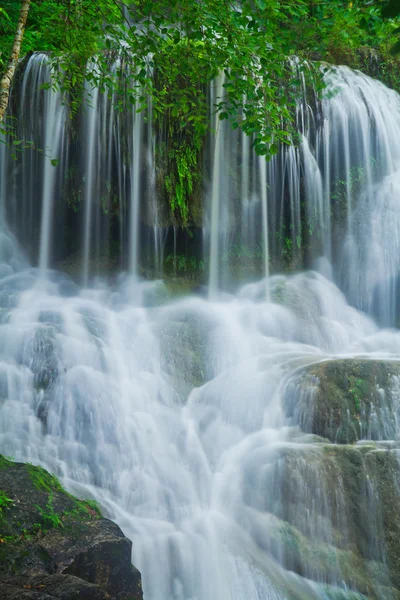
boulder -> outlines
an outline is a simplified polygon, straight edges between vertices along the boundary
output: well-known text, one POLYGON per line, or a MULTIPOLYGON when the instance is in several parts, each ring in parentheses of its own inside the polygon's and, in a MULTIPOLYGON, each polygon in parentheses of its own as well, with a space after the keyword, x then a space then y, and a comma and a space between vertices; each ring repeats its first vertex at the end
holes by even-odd
POLYGON ((251 493, 246 500, 248 507, 248 522, 246 527, 253 535, 261 549, 269 553, 288 570, 308 580, 356 591, 369 600, 400 600, 400 469, 399 465, 400 449, 376 442, 353 445, 338 445, 322 443, 298 444, 290 442, 278 445, 269 456, 268 463, 261 468, 259 464, 247 468, 245 485, 251 481, 265 490, 264 494, 251 493))
POLYGON ((336 443, 353 443, 359 439, 378 440, 391 440, 397 435, 397 419, 400 408, 400 362, 353 358, 347 359, 329 360, 301 368, 287 384, 284 397, 286 413, 303 431, 316 434, 336 443))
POLYGON ((142 600, 141 574, 131 563, 132 544, 116 524, 102 517, 97 506, 91 501, 79 500, 67 493, 55 477, 40 467, 12 462, 0 456, 0 599, 25 598, 94 599, 142 600))

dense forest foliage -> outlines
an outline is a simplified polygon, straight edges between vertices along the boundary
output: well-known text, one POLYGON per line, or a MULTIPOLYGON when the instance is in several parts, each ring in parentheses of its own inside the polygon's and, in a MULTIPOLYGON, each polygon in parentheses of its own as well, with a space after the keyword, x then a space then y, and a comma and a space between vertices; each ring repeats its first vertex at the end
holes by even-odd
MULTIPOLYGON (((208 83, 220 75, 223 92, 214 104, 220 119, 228 119, 234 128, 240 128, 253 138, 256 152, 269 158, 277 152, 278 144, 292 140, 293 104, 301 89, 299 71, 310 77, 312 72, 302 62, 343 64, 364 69, 395 88, 400 88, 400 71, 393 50, 399 45, 398 0, 356 0, 352 2, 340 0, 242 0, 238 3, 230 0, 102 0, 31 0, 20 58, 34 51, 48 52, 55 67, 52 84, 63 91, 73 116, 80 104, 85 79, 117 96, 121 110, 130 104, 137 110, 145 110, 151 98, 153 121, 163 127, 171 141, 167 153, 171 175, 166 183, 172 209, 178 211, 184 223, 187 218, 187 202, 193 183, 188 174, 196 170, 205 133, 210 124, 207 108, 208 83)), ((6 68, 21 8, 21 1, 5 0, 0 10, 0 72, 6 68)))

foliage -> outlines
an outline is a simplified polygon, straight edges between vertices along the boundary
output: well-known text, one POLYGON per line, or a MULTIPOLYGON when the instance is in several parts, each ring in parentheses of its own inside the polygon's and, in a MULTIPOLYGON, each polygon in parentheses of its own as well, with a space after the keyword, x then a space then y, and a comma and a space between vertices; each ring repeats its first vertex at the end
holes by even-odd
POLYGON ((2 469, 6 469, 10 467, 12 465, 13 457, 0 455, 0 470, 2 469))
POLYGON ((13 501, 12 499, 7 497, 6 493, 4 491, 0 490, 0 516, 4 508, 8 508, 9 505, 13 503, 13 501))
POLYGON ((53 502, 53 494, 50 492, 48 500, 46 504, 46 510, 37 505, 35 505, 40 515, 42 523, 44 529, 60 528, 64 526, 63 525, 60 515, 54 511, 53 502))
MULTIPOLYGON (((365 59, 364 47, 371 48, 389 61, 390 53, 398 39, 399 21, 395 0, 239 0, 201 0, 96 0, 35 0, 32 4, 22 50, 25 55, 33 51, 48 52, 53 68, 52 86, 61 89, 73 117, 84 97, 90 102, 90 93, 83 94, 83 88, 98 85, 105 93, 112 95, 117 106, 126 112, 129 107, 145 113, 164 134, 164 146, 160 156, 163 165, 164 189, 175 222, 186 225, 190 222, 190 204, 198 192, 202 166, 202 151, 206 132, 213 120, 207 112, 210 83, 219 75, 223 78, 212 100, 212 111, 235 128, 240 128, 252 138, 255 151, 269 159, 277 152, 279 143, 291 143, 295 100, 302 92, 304 78, 316 76, 303 63, 296 70, 290 57, 345 63, 359 68, 365 59)), ((19 0, 4 0, 0 13, 0 72, 4 65, 11 45, 20 4, 19 0)), ((388 73, 381 72, 388 82, 400 86, 398 63, 393 62, 388 73)), ((15 152, 27 146, 35 147, 34 141, 21 141, 14 137, 15 152)))
POLYGON ((185 225, 188 219, 188 206, 187 201, 193 192, 194 180, 199 180, 199 171, 198 167, 199 155, 199 146, 197 143, 190 145, 187 142, 181 145, 175 138, 171 144, 172 148, 167 151, 168 162, 173 164, 174 168, 165 178, 165 186, 170 198, 171 210, 179 209, 180 215, 185 225))
POLYGON ((363 392, 362 387, 364 383, 363 379, 358 378, 358 379, 348 377, 349 387, 349 392, 353 399, 355 411, 360 414, 361 408, 361 401, 363 398, 363 392))
POLYGON ((92 499, 87 499, 83 500, 80 500, 79 503, 82 508, 91 515, 95 515, 99 517, 103 516, 102 515, 100 506, 98 502, 92 499))
POLYGON ((101 517, 101 511, 97 502, 93 500, 78 500, 68 494, 67 494, 75 504, 75 508, 69 511, 57 512, 54 509, 53 503, 54 497, 53 492, 50 492, 45 510, 37 505, 35 505, 40 515, 43 529, 61 528, 64 527, 64 521, 67 519, 91 519, 101 517))
POLYGON ((33 484, 36 489, 45 491, 50 492, 56 491, 63 492, 64 490, 57 478, 53 475, 48 472, 44 469, 40 467, 29 464, 27 464, 26 468, 33 484))
MULTIPOLYGON (((385 4, 383 8, 382 13, 383 17, 390 18, 395 18, 400 16, 400 3, 396 0, 388 0, 385 4)), ((396 55, 396 54, 400 53, 400 37, 393 45, 390 50, 392 54, 396 55)), ((393 33, 400 34, 400 29, 398 26, 393 33)))
POLYGON ((205 261, 201 259, 202 260, 197 260, 195 256, 189 256, 182 254, 172 255, 174 254, 169 254, 166 258, 165 262, 167 267, 165 268, 172 267, 173 271, 180 274, 185 273, 192 273, 205 270, 205 261))

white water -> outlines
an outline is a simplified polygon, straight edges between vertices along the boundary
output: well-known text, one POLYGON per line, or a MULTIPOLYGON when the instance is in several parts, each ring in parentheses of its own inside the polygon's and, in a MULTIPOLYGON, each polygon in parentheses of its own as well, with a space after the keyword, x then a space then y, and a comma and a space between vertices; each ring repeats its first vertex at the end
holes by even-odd
MULTIPOLYGON (((220 287, 220 266, 219 262, 221 253, 224 249, 222 235, 225 230, 225 224, 223 221, 224 212, 221 216, 221 199, 227 196, 229 186, 226 175, 223 178, 224 170, 223 153, 224 141, 226 144, 226 129, 220 121, 215 107, 214 124, 213 122, 214 134, 213 140, 215 144, 213 151, 212 181, 210 199, 209 246, 209 289, 210 297, 215 297, 220 287)), ((220 76, 217 81, 211 95, 211 106, 216 107, 218 103, 222 101, 223 93, 224 76, 220 76)), ((226 207, 228 203, 225 201, 224 206, 226 207)))
MULTIPOLYGON (((211 218, 211 299, 192 297, 168 303, 162 282, 138 282, 136 278, 122 276, 116 285, 82 289, 57 272, 48 272, 46 279, 27 262, 3 219, 0 232, 0 452, 43 465, 59 475, 70 491, 98 499, 109 516, 117 521, 133 542, 133 561, 142 573, 145 600, 280 600, 327 598, 318 582, 349 588, 334 559, 328 579, 323 574, 313 582, 283 568, 284 561, 271 543, 277 514, 265 507, 281 494, 280 458, 287 451, 319 453, 318 444, 300 433, 286 417, 283 402, 287 383, 299 367, 331 356, 400 357, 400 331, 380 328, 368 315, 353 308, 333 282, 316 272, 272 276, 241 288, 236 295, 219 295, 221 253, 227 249, 230 229, 223 217, 231 203, 230 167, 237 165, 237 156, 229 153, 232 134, 221 136, 213 172, 211 218), (195 380, 199 370, 205 383, 195 380)), ((324 113, 329 122, 314 138, 304 125, 305 137, 300 150, 287 151, 284 162, 261 167, 255 160, 241 167, 240 189, 246 194, 240 231, 264 245, 264 259, 270 247, 282 248, 281 240, 270 240, 267 234, 284 223, 282 179, 288 181, 293 229, 285 234, 294 243, 302 232, 298 172, 306 178, 308 227, 318 227, 322 240, 317 246, 326 268, 334 245, 331 230, 332 182, 344 173, 343 250, 336 247, 338 279, 354 303, 372 312, 376 305, 387 322, 394 323, 400 235, 399 208, 400 109, 398 96, 370 79, 344 69, 330 76, 340 89, 332 100, 324 100, 324 113), (353 163, 364 170, 357 194, 348 181, 353 163), (262 212, 254 214, 250 202, 262 212)), ((299 517, 314 525, 313 533, 328 545, 332 533, 313 505, 303 514, 304 504, 298 504, 299 517)), ((42 267, 49 266, 50 238, 52 196, 49 192, 42 213, 42 267)), ((137 221, 132 220, 126 234, 132 272, 138 262, 134 255, 137 221)), ((121 142, 116 133, 119 191, 127 187, 121 142)), ((380 539, 378 506, 374 506, 366 527, 380 539)), ((140 204, 139 188, 130 188, 131 218, 140 204)), ((138 152, 129 167, 132 186, 138 185, 138 152)), ((240 139, 244 159, 251 161, 247 145, 240 139)), ((308 492, 325 500, 322 486, 308 492)), ((117 117, 108 116, 109 131, 116 127, 117 117)), ((6 172, 3 148, 0 152, 1 174, 6 172)), ((11 177, 0 188, 9 195, 11 177)))
MULTIPOLYGON (((53 231, 53 215, 56 191, 56 178, 60 176, 50 159, 50 152, 52 158, 59 161, 66 159, 66 149, 64 145, 66 110, 62 104, 60 94, 49 90, 43 94, 44 98, 43 112, 46 116, 46 125, 44 129, 45 133, 43 137, 44 146, 42 150, 48 155, 48 159, 43 161, 42 190, 42 211, 40 233, 39 267, 43 274, 49 266, 52 250, 51 246, 53 231)), ((50 82, 50 71, 45 54, 34 58, 40 62, 39 73, 37 85, 40 86, 50 82)), ((27 185, 33 185, 29 181, 27 185)))
POLYGON ((334 285, 315 273, 273 277, 269 281, 272 299, 284 289, 291 307, 265 300, 265 281, 244 287, 238 296, 215 302, 194 297, 170 304, 146 308, 161 293, 162 283, 141 284, 125 278, 116 289, 81 290, 56 273, 46 282, 25 266, 13 239, 3 230, 0 247, 4 276, 0 283, 1 311, 0 342, 0 450, 20 460, 39 462, 60 475, 70 490, 97 498, 134 542, 133 561, 142 572, 145 600, 206 600, 287 599, 281 579, 292 582, 297 594, 307 589, 311 599, 321 597, 308 582, 286 573, 266 550, 269 538, 269 514, 248 504, 248 493, 254 499, 269 494, 262 477, 247 479, 251 471, 262 473, 275 460, 282 443, 292 447, 296 431, 288 426, 281 401, 287 376, 298 367, 336 354, 400 355, 400 332, 379 330, 369 318, 350 307, 334 285), (190 393, 183 403, 178 379, 187 375, 185 336, 175 335, 189 326, 198 330, 205 345, 204 368, 208 382, 190 393), (172 363, 178 367, 173 375, 169 367, 172 363), (142 298, 133 304, 133 296, 142 298))
POLYGON ((83 199, 84 220, 83 235, 83 269, 82 277, 84 285, 88 285, 90 262, 89 264, 93 224, 92 220, 95 213, 95 206, 99 204, 99 194, 100 192, 98 183, 100 178, 98 155, 100 151, 100 146, 99 131, 96 125, 98 117, 99 105, 99 89, 86 84, 85 93, 87 97, 86 102, 86 111, 83 132, 85 164, 85 175, 83 199))
MULTIPOLYGON (((245 280, 287 267, 300 268, 305 254, 309 265, 321 257, 332 265, 332 276, 354 305, 375 314, 383 324, 394 325, 398 306, 394 299, 399 271, 397 233, 396 191, 400 157, 399 95, 372 79, 341 66, 327 74, 328 93, 320 108, 311 106, 305 94, 297 109, 298 128, 302 135, 300 146, 281 149, 267 166, 255 155, 249 138, 213 117, 215 133, 207 142, 204 172, 204 248, 202 257, 207 263, 209 289, 214 296, 238 279, 238 264, 243 266, 245 280)), ((163 272, 164 247, 168 236, 164 207, 157 198, 155 179, 166 176, 158 170, 154 143, 163 143, 163 132, 154 136, 150 110, 146 123, 142 112, 135 117, 117 111, 117 99, 91 89, 93 108, 87 107, 80 117, 83 140, 76 143, 77 123, 72 123, 69 135, 65 133, 66 112, 58 94, 39 89, 49 76, 43 55, 33 55, 27 63, 20 90, 18 138, 34 141, 52 157, 62 159, 56 168, 39 152, 22 152, 17 162, 3 159, 3 202, 8 223, 43 270, 70 252, 78 254, 83 279, 86 283, 101 270, 102 258, 138 274, 147 251, 155 272, 163 272), (68 202, 79 217, 79 234, 65 207, 68 202), (67 232, 61 241, 55 231, 60 227, 67 232), (152 235, 144 235, 144 223, 152 235), (37 118, 44 110, 47 119, 37 118), (144 249, 148 239, 150 249, 144 249)), ((210 89, 210 110, 223 93, 222 78, 210 89)), ((170 244, 165 254, 174 252, 170 244)))
POLYGON ((140 208, 141 176, 142 166, 141 162, 143 157, 141 155, 142 148, 143 122, 143 113, 137 113, 134 117, 133 131, 132 144, 130 148, 131 157, 130 176, 130 202, 129 251, 129 270, 131 274, 136 275, 138 271, 139 232, 139 214, 140 208))
POLYGON ((269 232, 268 223, 268 206, 267 183, 267 166, 264 158, 261 155, 258 160, 258 164, 260 175, 261 204, 262 210, 262 235, 264 255, 264 270, 266 285, 266 298, 268 301, 270 297, 269 282, 269 239, 268 230, 269 232))

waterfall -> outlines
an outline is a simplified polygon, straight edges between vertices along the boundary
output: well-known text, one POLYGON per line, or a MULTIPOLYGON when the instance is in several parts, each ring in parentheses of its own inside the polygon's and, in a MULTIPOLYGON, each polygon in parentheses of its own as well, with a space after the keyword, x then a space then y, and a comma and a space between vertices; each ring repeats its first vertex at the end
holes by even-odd
POLYGON ((134 118, 133 131, 133 136, 129 138, 132 144, 130 148, 131 157, 130 180, 130 225, 129 230, 130 234, 129 257, 129 267, 130 271, 133 275, 137 275, 138 265, 139 233, 138 225, 139 221, 140 199, 141 187, 140 183, 141 177, 141 153, 143 146, 141 146, 143 125, 143 112, 135 114, 134 118))
POLYGON ((267 173, 266 175, 267 166, 264 158, 259 156, 260 185, 262 213, 262 231, 263 245, 265 269, 265 281, 267 282, 266 295, 267 299, 269 299, 269 257, 268 224, 268 209, 267 186, 267 173))
MULTIPOLYGON (((53 233, 53 216, 56 192, 56 176, 61 177, 49 159, 43 161, 43 171, 42 180, 43 184, 42 195, 42 212, 40 230, 39 267, 43 273, 50 266, 51 247, 51 240, 53 233)), ((44 149, 46 153, 50 152, 57 157, 53 160, 60 160, 57 156, 62 156, 62 160, 66 155, 66 149, 63 144, 65 132, 65 109, 62 104, 60 94, 50 89, 44 95, 43 114, 46 120, 43 137, 44 149)), ((38 77, 36 84, 39 88, 45 84, 50 82, 51 74, 45 56, 38 55, 34 59, 40 61, 38 77)), ((27 186, 32 185, 28 181, 27 186)))
MULTIPOLYGON (((380 237, 376 220, 383 223, 391 211, 390 200, 394 198, 398 165, 398 96, 383 85, 345 67, 331 69, 325 76, 328 92, 317 107, 307 96, 305 85, 296 111, 300 139, 293 146, 282 147, 267 165, 255 155, 251 139, 215 116, 212 131, 206 143, 204 161, 204 259, 208 268, 208 282, 211 295, 232 287, 233 282, 255 280, 263 274, 310 265, 331 265, 328 270, 354 306, 373 313, 383 324, 395 323, 398 308, 394 298, 398 277, 396 234, 380 237), (382 192, 381 182, 386 177, 387 192, 382 192), (361 282, 358 275, 365 272, 370 275, 361 282)), ((4 208, 8 222, 42 270, 60 260, 79 268, 83 281, 88 285, 93 276, 122 266, 137 274, 146 262, 152 272, 161 273, 166 255, 175 252, 166 215, 168 209, 157 195, 157 187, 166 175, 159 171, 156 143, 162 143, 162 136, 154 135, 151 113, 120 112, 116 95, 109 97, 91 84, 86 83, 85 94, 90 100, 70 126, 72 133, 66 134, 67 109, 58 93, 41 89, 50 76, 46 56, 38 54, 28 60, 20 81, 18 106, 12 105, 19 117, 16 135, 25 140, 35 140, 48 156, 29 150, 18 154, 16 161, 4 155, 2 169, 7 175, 4 208), (55 223, 66 232, 52 250, 55 223), (57 167, 52 166, 49 157, 62 158, 57 167), (80 130, 84 141, 78 145, 75 140, 80 130)), ((215 105, 223 96, 223 81, 221 77, 210 88, 210 116, 215 105)))
POLYGON ((7 191, 7 154, 5 146, 5 142, 0 137, 0 215, 1 223, 3 224, 5 220, 5 209, 4 202, 6 197, 7 191))
POLYGON ((99 192, 99 188, 98 184, 100 176, 98 155, 100 143, 98 128, 96 126, 98 117, 99 105, 99 91, 96 86, 92 91, 86 82, 86 90, 87 114, 84 123, 84 138, 85 146, 84 150, 85 160, 85 176, 83 200, 84 208, 83 251, 83 282, 87 286, 89 275, 89 264, 92 233, 92 223, 94 208, 98 202, 99 192))
MULTIPOLYGON (((219 275, 220 243, 220 217, 221 197, 224 192, 226 193, 226 186, 223 185, 221 170, 223 168, 222 161, 222 143, 223 135, 222 126, 219 121, 217 112, 215 115, 215 147, 214 151, 212 175, 211 198, 210 237, 210 264, 209 281, 210 295, 215 295, 218 289, 219 275)), ((223 87, 224 79, 221 77, 216 85, 215 92, 211 97, 211 105, 215 107, 223 95, 223 87)))
MULTIPOLYGON (((66 132, 67 109, 56 92, 38 89, 50 74, 42 56, 34 54, 25 65, 16 102, 10 104, 19 117, 17 132, 21 139, 35 139, 61 162, 54 168, 48 157, 29 149, 13 159, 6 145, 0 145, 0 453, 44 466, 57 474, 70 492, 99 500, 105 515, 115 520, 133 541, 133 561, 142 573, 144 600, 295 600, 395 598, 400 588, 391 564, 395 534, 385 538, 389 516, 400 512, 399 462, 400 334, 397 328, 400 257, 400 97, 375 80, 342 66, 326 74, 327 92, 317 111, 307 99, 297 111, 299 138, 293 147, 281 148, 269 163, 254 154, 251 138, 217 120, 204 148, 204 222, 192 238, 204 236, 203 259, 208 260, 208 293, 171 299, 165 282, 140 278, 146 235, 157 272, 162 272, 163 254, 169 243, 175 259, 184 245, 177 223, 169 223, 155 188, 159 169, 151 116, 117 111, 117 99, 93 88, 91 104, 74 119, 75 132, 66 132), (327 432, 311 430, 325 365, 336 369, 339 384, 350 397, 350 407, 326 413, 327 432), (366 393, 360 376, 341 371, 344 362, 358 370, 367 360, 378 371, 366 393), (340 439, 341 429, 332 431, 337 419, 348 419, 352 409, 357 412, 348 429, 355 439, 340 439), (115 279, 96 281, 105 254, 115 279), (390 364, 390 376, 381 377, 382 362, 390 364), (67 258, 79 273, 65 274, 67 258)), ((211 88, 211 104, 223 93, 222 78, 211 88)))
POLYGON ((13 138, 5 139, 6 143, 12 148, 7 154, 3 168, 7 175, 4 185, 8 187, 2 199, 4 215, 20 236, 26 240, 25 246, 36 257, 37 263, 43 273, 49 267, 53 251, 54 226, 57 221, 56 206, 59 197, 68 157, 68 151, 66 135, 66 111, 62 101, 61 94, 51 89, 44 89, 50 82, 51 69, 46 54, 35 54, 28 61, 22 79, 18 105, 18 114, 23 116, 17 123, 15 134, 20 143, 14 147, 13 138), (27 149, 21 152, 20 148, 26 145, 27 149))

